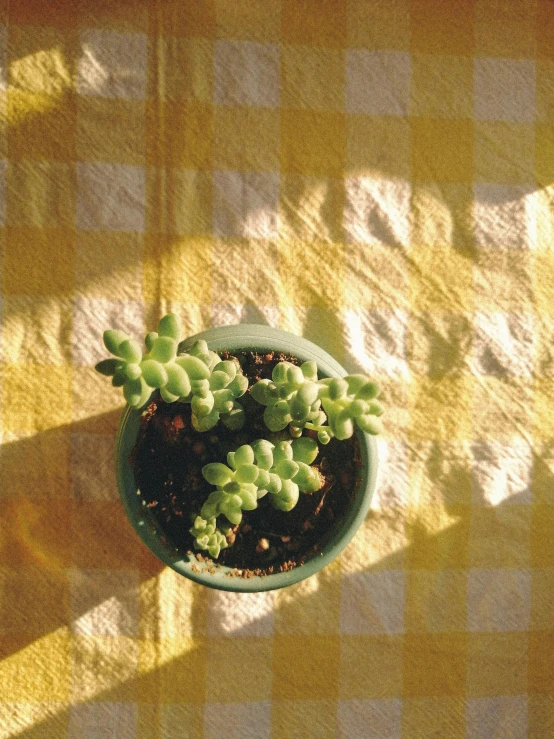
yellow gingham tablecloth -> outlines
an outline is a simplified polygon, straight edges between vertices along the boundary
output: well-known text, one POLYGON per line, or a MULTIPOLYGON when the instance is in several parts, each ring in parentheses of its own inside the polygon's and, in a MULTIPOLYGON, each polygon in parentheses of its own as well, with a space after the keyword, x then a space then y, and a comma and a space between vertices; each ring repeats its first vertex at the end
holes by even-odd
POLYGON ((0 272, 1 285, 0 422, 0 737, 114 739, 368 737, 554 738, 554 3, 550 0, 127 0, 3 0, 0 4, 0 272), (92 369, 104 353, 100 332, 111 325, 141 338, 168 309, 179 313, 188 335, 211 326, 247 321, 278 326, 317 341, 351 371, 363 371, 381 380, 388 409, 378 492, 362 529, 340 558, 317 576, 289 589, 254 596, 210 592, 165 569, 141 544, 125 518, 114 483, 113 449, 122 396, 92 369))

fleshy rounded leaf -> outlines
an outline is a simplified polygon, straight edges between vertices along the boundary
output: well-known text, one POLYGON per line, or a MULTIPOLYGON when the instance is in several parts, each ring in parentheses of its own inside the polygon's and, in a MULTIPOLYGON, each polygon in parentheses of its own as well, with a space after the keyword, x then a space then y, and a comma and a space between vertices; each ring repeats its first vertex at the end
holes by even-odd
POLYGON ((317 380, 317 366, 316 361, 310 360, 303 363, 300 367, 301 370, 305 379, 311 381, 315 383, 317 380))
POLYGON ((288 480, 293 478, 298 472, 299 468, 297 463, 292 460, 285 459, 279 462, 273 469, 276 474, 283 480, 288 480))
POLYGON ((131 407, 140 408, 147 402, 151 395, 151 388, 147 385, 141 376, 139 379, 126 381, 123 386, 124 396, 131 407))
POLYGON ((277 385, 281 385, 287 381, 287 370, 291 363, 285 362, 279 362, 274 368, 272 372, 272 378, 273 382, 277 385))
POLYGON ((236 362, 232 360, 225 360, 220 362, 219 362, 214 366, 213 371, 214 373, 220 371, 225 373, 229 376, 230 380, 229 381, 233 380, 237 374, 238 366, 236 362))
POLYGON ((256 464, 262 469, 269 470, 273 465, 273 453, 274 445, 270 442, 264 439, 254 441, 251 445, 254 451, 256 464))
POLYGON ((160 394, 163 400, 167 403, 171 403, 176 402, 179 398, 179 396, 172 393, 171 393, 165 386, 160 388, 160 394))
POLYGON ((348 439, 353 435, 354 431, 354 426, 352 420, 348 418, 338 418, 332 426, 333 432, 337 439, 342 440, 348 439))
POLYGON ((175 358, 177 349, 177 342, 172 338, 165 336, 159 336, 154 340, 149 359, 150 358, 163 363, 169 362, 175 358))
POLYGON ((202 475, 210 484, 222 487, 233 479, 233 473, 227 466, 221 463, 214 462, 206 465, 202 469, 202 475))
POLYGON ((247 464, 253 464, 255 459, 255 454, 252 446, 246 444, 239 447, 235 452, 235 456, 234 458, 237 468, 242 465, 247 464))
POLYGON ((297 484, 301 492, 307 493, 311 493, 315 492, 321 488, 323 481, 317 469, 301 462, 299 462, 299 469, 296 475, 292 479, 295 484, 297 484))
POLYGON ((366 400, 371 400, 377 397, 380 393, 380 387, 378 383, 371 381, 367 381, 367 378, 365 383, 357 392, 357 397, 366 400))
POLYGON ((135 380, 139 378, 142 374, 141 365, 134 363, 127 363, 125 367, 125 372, 127 379, 131 380, 135 380))
POLYGON ((142 351, 139 343, 132 339, 128 339, 121 342, 119 346, 119 354, 129 363, 139 363, 142 358, 142 351))
POLYGON ((287 378, 287 384, 291 386, 291 389, 296 389, 302 385, 304 381, 304 376, 302 371, 300 367, 292 365, 287 368, 286 376, 287 378))
POLYGON ((170 314, 163 316, 158 325, 158 332, 160 336, 168 337, 178 342, 181 340, 181 326, 178 317, 174 314, 170 314))
POLYGON ((193 356, 189 354, 181 355, 176 359, 176 363, 182 367, 187 373, 192 381, 201 380, 207 380, 210 376, 210 371, 207 365, 200 359, 197 356, 193 356))
POLYGON ((150 332, 146 335, 145 340, 145 345, 148 351, 150 352, 152 348, 154 342, 157 337, 158 339, 158 333, 156 332, 150 332))
POLYGON ((293 454, 294 461, 301 462, 307 465, 309 465, 313 463, 317 456, 319 449, 316 441, 309 437, 304 437, 293 441, 291 445, 293 454))
POLYGON ((120 346, 124 341, 128 340, 128 336, 122 331, 115 329, 105 330, 103 334, 103 341, 105 346, 108 351, 116 356, 121 357, 120 350, 120 346))
POLYGON ((212 412, 214 404, 214 399, 212 394, 208 393, 206 397, 202 398, 198 396, 194 395, 191 402, 191 406, 193 414, 200 418, 206 416, 212 412))
POLYGON ((174 362, 172 363, 168 363, 165 367, 168 376, 167 389, 168 391, 181 397, 187 397, 191 391, 191 384, 188 375, 185 370, 174 362))
POLYGON ((250 393, 253 399, 259 404, 267 406, 270 400, 268 392, 268 386, 270 381, 267 379, 257 381, 252 387, 250 393))
POLYGON ((287 426, 290 421, 285 418, 284 420, 282 415, 275 412, 275 406, 267 406, 264 412, 264 422, 267 427, 270 431, 275 432, 282 430, 287 426))
POLYGON ((241 464, 237 469, 235 476, 236 480, 240 483, 254 483, 258 476, 258 468, 253 464, 241 464))
POLYGON ((280 491, 271 499, 274 506, 280 510, 285 511, 289 511, 293 509, 298 502, 299 494, 299 487, 291 480, 284 480, 280 491))
POLYGON ((357 423, 361 430, 373 435, 377 435, 383 432, 383 424, 380 418, 374 415, 368 415, 357 420, 357 423))
POLYGON ((229 413, 221 413, 221 420, 224 425, 231 430, 238 430, 243 427, 245 420, 244 410, 239 403, 235 402, 232 409, 229 413))
POLYGON ((216 426, 218 422, 219 418, 219 413, 215 410, 205 416, 199 417, 192 413, 191 422, 194 429, 199 432, 204 432, 210 430, 216 426))
POLYGON ((334 378, 332 382, 329 385, 329 396, 332 400, 336 400, 343 397, 347 394, 348 390, 348 385, 346 381, 341 378, 334 378))
POLYGON ((163 364, 154 360, 146 359, 141 363, 142 373, 144 378, 148 385, 154 388, 160 388, 166 384, 168 380, 167 372, 163 364))
POLYGON ((213 371, 209 379, 210 389, 213 390, 220 390, 226 387, 230 383, 231 379, 227 373, 220 371, 213 371))
POLYGON ((232 381, 229 383, 228 388, 232 393, 235 398, 239 398, 245 393, 248 388, 248 380, 243 374, 237 373, 232 381))

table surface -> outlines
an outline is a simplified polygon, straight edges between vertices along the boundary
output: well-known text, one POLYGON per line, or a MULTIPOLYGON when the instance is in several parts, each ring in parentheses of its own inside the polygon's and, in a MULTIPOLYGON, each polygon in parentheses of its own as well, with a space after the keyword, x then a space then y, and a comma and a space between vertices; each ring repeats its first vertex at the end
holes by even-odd
POLYGON ((0 218, 1 341, 0 366, 0 737, 39 738, 313 737, 554 738, 554 3, 549 0, 281 0, 85 0, 50 3, 4 0, 0 2, 0 218), (140 338, 170 309, 180 315, 187 334, 227 323, 254 322, 283 328, 321 344, 351 371, 368 373, 382 383, 386 409, 381 474, 371 512, 346 552, 317 576, 283 591, 251 595, 210 592, 165 568, 144 548, 124 516, 114 483, 112 448, 123 399, 92 367, 105 356, 100 333, 111 325, 140 338))

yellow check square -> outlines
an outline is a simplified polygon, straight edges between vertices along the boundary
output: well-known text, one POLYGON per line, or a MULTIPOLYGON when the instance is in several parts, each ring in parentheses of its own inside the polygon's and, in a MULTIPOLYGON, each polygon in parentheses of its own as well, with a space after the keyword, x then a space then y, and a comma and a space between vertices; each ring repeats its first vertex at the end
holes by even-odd
POLYGON ((158 76, 159 94, 163 100, 174 101, 182 100, 201 103, 211 103, 213 99, 213 42, 207 39, 199 38, 185 38, 171 36, 158 39, 158 54, 150 60, 155 67, 152 71, 158 76))
POLYGON ((473 64, 471 58, 459 56, 428 54, 412 54, 411 100, 410 115, 415 116, 422 116, 428 118, 448 118, 471 119, 473 115, 473 64))
POLYGON ((471 633, 468 638, 468 657, 467 690, 468 695, 472 697, 482 697, 494 695, 520 695, 527 693, 527 650, 528 634, 515 632, 513 633, 471 633))
POLYGON ((447 120, 420 118, 412 117, 410 121, 411 135, 411 171, 413 179, 417 182, 432 182, 473 183, 473 123, 469 120, 447 120))
POLYGON ((403 664, 403 695, 408 698, 434 696, 464 696, 467 664, 467 634, 463 633, 427 634, 420 633, 404 635, 403 664))
POLYGON ((70 161, 74 161, 76 157, 75 136, 76 132, 77 112, 76 97, 70 92, 66 92, 58 97, 51 96, 40 93, 13 90, 8 93, 8 142, 10 158, 15 160, 25 158, 70 161))
POLYGON ((486 56, 502 58, 513 57, 518 59, 535 57, 536 49, 536 41, 537 25, 535 13, 530 10, 530 6, 525 3, 515 3, 511 7, 498 0, 477 0, 474 7, 475 19, 475 51, 478 56, 486 56))
POLYGON ((550 630, 545 632, 531 632, 529 636, 529 662, 528 689, 531 694, 546 695, 554 696, 554 672, 552 669, 551 656, 554 652, 554 633, 550 630))
POLYGON ((447 3, 438 4, 433 0, 412 0, 410 7, 411 33, 411 47, 413 51, 422 53, 467 55, 472 53, 474 46, 474 35, 473 13, 467 11, 464 6, 458 6, 454 9, 447 3))
POLYGON ((475 164, 474 175, 476 181, 503 183, 519 183, 526 184, 534 181, 535 173, 535 124, 513 123, 495 121, 474 121, 474 150, 475 164))
POLYGON ((344 106, 345 85, 344 81, 345 73, 344 55, 342 51, 329 49, 311 48, 304 46, 291 46, 285 45, 281 53, 281 106, 289 108, 294 108, 322 110, 342 110, 344 106))
POLYGON ((213 187, 212 172, 192 169, 156 168, 148 168, 146 175, 147 179, 146 216, 146 231, 167 234, 204 235, 211 234, 213 225, 213 187))
POLYGON ((60 537, 60 532, 70 532, 71 518, 67 497, 57 497, 19 496, 12 498, 4 498, 0 513, 0 528, 2 535, 0 542, 0 560, 4 566, 12 568, 48 568, 53 572, 64 572, 70 565, 70 551, 69 534, 60 537))
POLYGON ((300 736, 321 739, 335 739, 339 734, 337 730, 336 701, 312 700, 277 700, 272 702, 271 719, 271 726, 272 734, 283 739, 296 739, 300 736))
MULTIPOLYGON (((74 166, 60 162, 23 160, 10 162, 7 172, 6 220, 7 226, 22 227, 32 227, 42 229, 73 229, 75 224, 76 181, 74 166)), ((60 248, 61 254, 65 251, 69 236, 65 234, 49 232, 50 244, 57 239, 61 240, 60 248)), ((33 234, 34 238, 47 238, 43 232, 42 236, 33 234)), ((53 255, 54 261, 59 260, 58 256, 53 255)), ((20 232, 17 238, 24 238, 20 232)), ((67 270, 62 268, 62 275, 67 270)))
POLYGON ((410 40, 410 0, 396 0, 388 5, 385 14, 382 8, 372 0, 358 0, 347 3, 347 44, 349 48, 358 48, 396 50, 405 50, 409 48, 410 40))
POLYGON ((338 636, 290 635, 275 635, 273 642, 273 700, 328 699, 333 700, 338 697, 338 679, 340 652, 338 636), (298 660, 299 653, 303 655, 302 659, 298 660), (291 665, 295 666, 293 671, 291 665))
POLYGON ((469 506, 449 506, 447 510, 441 508, 436 504, 432 507, 423 507, 415 508, 409 512, 406 524, 406 534, 408 541, 408 547, 405 554, 407 569, 442 570, 449 568, 463 568, 467 566, 468 558, 468 538, 470 527, 469 506))
POLYGON ((468 563, 469 567, 524 568, 529 567, 530 557, 531 505, 524 505, 513 504, 504 506, 488 507, 472 507, 468 549, 468 563))
POLYGON ((415 310, 428 312, 441 311, 452 313, 471 313, 473 308, 473 274, 471 256, 464 250, 448 247, 416 245, 411 249, 411 267, 410 271, 411 301, 415 310))
POLYGON ((410 130, 408 121, 400 117, 384 116, 348 115, 346 119, 347 144, 346 167, 348 175, 363 175, 378 178, 383 177, 387 179, 408 179, 410 175, 410 130))
POLYGON ((39 434, 21 435, 5 433, 0 458, 0 477, 3 481, 3 495, 15 498, 22 496, 42 498, 67 498, 71 495, 69 464, 70 453, 69 434, 63 430, 54 429, 39 434))
POLYGON ((104 298, 110 300, 142 300, 142 276, 141 261, 143 254, 142 234, 112 231, 78 231, 76 237, 75 282, 75 292, 79 295, 95 298, 104 298))
POLYGON ((503 248, 499 247, 483 247, 476 250, 473 274, 473 281, 475 304, 475 310, 485 312, 496 312, 500 310, 507 313, 515 313, 532 312, 535 304, 533 285, 535 270, 535 254, 530 250, 520 250, 503 248))
POLYGON ((312 582, 308 579, 290 589, 281 590, 277 594, 275 620, 275 633, 290 634, 331 634, 336 633, 339 627, 341 590, 337 564, 333 563, 319 574, 317 579, 312 582))
POLYGON ((179 167, 187 167, 203 169, 211 169, 213 162, 213 109, 211 105, 185 102, 181 103, 156 101, 146 103, 146 126, 145 149, 148 164, 154 166, 179 167))
POLYGON ((283 241, 279 243, 279 274, 282 286, 281 300, 286 305, 317 306, 322 307, 341 306, 344 286, 343 245, 335 243, 320 243, 308 244, 283 241), (325 254, 325 259, 321 259, 321 254, 325 254))
POLYGON ((554 280, 551 279, 554 272, 554 250, 545 248, 541 248, 535 252, 534 258, 533 289, 536 307, 539 312, 545 314, 554 315, 554 280))
POLYGON ((72 371, 70 367, 62 367, 43 365, 23 364, 21 365, 6 365, 3 369, 2 406, 3 410, 2 425, 4 430, 19 433, 42 431, 68 423, 72 420, 72 371))
POLYGON ((381 635, 377 636, 357 635, 342 635, 340 641, 340 670, 339 689, 341 698, 350 699, 368 699, 391 698, 401 695, 402 689, 402 637, 381 635))
POLYGON ((439 441, 468 440, 471 436, 472 425, 471 412, 471 399, 473 382, 470 377, 461 377, 446 376, 437 378, 420 378, 411 383, 409 404, 410 410, 410 422, 409 435, 411 440, 434 440, 439 441))
POLYGON ((281 141, 280 156, 280 166, 284 172, 325 177, 342 177, 345 171, 346 155, 346 126, 344 114, 331 112, 281 109, 280 130, 281 141))
POLYGON ((272 639, 268 637, 251 637, 247 639, 240 639, 240 648, 237 643, 237 638, 229 637, 210 637, 206 645, 206 680, 210 688, 210 700, 214 702, 229 703, 244 701, 244 696, 248 696, 250 701, 264 701, 270 699, 272 689, 271 670, 251 670, 251 665, 257 663, 264 665, 271 665, 272 653, 272 639))
POLYGON ((183 681, 190 683, 186 698, 188 704, 203 704, 206 700, 206 648, 204 640, 188 636, 183 637, 147 639, 139 641, 139 676, 136 693, 136 698, 142 703, 155 705, 159 713, 159 704, 172 704, 181 703, 183 699, 183 681))
POLYGON ((334 0, 285 0, 282 5, 281 15, 282 21, 282 41, 286 43, 320 47, 329 47, 344 48, 346 44, 346 3, 338 3, 334 0))
POLYGON ((148 233, 145 237, 144 252, 144 296, 146 300, 155 301, 161 299, 177 301, 185 303, 207 303, 211 302, 212 280, 212 253, 213 245, 211 239, 187 237, 169 237, 148 233))
POLYGON ((554 506, 548 505, 533 505, 531 524, 531 565, 535 568, 554 567, 554 547, 552 547, 552 533, 554 530, 554 506))
POLYGON ((50 231, 26 228, 7 228, 6 233, 6 249, 4 259, 4 272, 3 287, 6 295, 53 295, 59 297, 71 294, 73 288, 75 259, 74 250, 74 235, 69 231, 50 231))
POLYGON ((274 42, 279 43, 281 39, 281 5, 267 2, 263 0, 236 0, 230 5, 227 0, 215 0, 217 21, 216 33, 218 37, 225 38, 263 42, 274 42))
POLYGON ((402 739, 421 739, 422 736, 429 737, 435 736, 441 739, 459 739, 465 735, 465 699, 441 696, 433 698, 404 698, 402 702, 402 739))
POLYGON ((78 102, 78 115, 76 141, 77 158, 82 161, 104 161, 120 164, 143 165, 145 160, 144 139, 144 117, 145 109, 143 101, 81 96, 78 102))
POLYGON ((215 135, 214 164, 215 168, 243 171, 276 171, 279 165, 279 112, 268 108, 233 106, 216 106, 215 111, 215 135))
POLYGON ((67 571, 47 569, 43 567, 10 568, 2 566, 0 570, 0 633, 8 635, 25 632, 31 641, 66 624, 70 616, 69 607, 69 580, 67 571), (40 609, 36 608, 37 593, 40 593, 40 609))
POLYGON ((195 37, 213 37, 216 25, 215 0, 164 0, 163 4, 157 8, 156 20, 158 33, 162 36, 195 37))
POLYGON ((23 696, 28 703, 68 702, 70 697, 71 674, 70 667, 70 636, 68 627, 61 627, 29 643, 17 644, 19 648, 14 651, 14 635, 0 637, 0 683, 2 684, 3 702, 20 703, 23 696))

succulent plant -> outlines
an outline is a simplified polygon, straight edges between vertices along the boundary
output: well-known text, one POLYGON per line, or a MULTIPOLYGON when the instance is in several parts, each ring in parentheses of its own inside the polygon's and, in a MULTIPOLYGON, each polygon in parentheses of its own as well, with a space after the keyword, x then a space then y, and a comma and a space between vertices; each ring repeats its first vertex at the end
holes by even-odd
POLYGON ((228 544, 225 533, 217 528, 215 517, 205 520, 201 516, 197 516, 190 531, 195 538, 195 544, 198 549, 207 550, 210 555, 214 558, 218 557, 221 550, 227 548, 228 544))
POLYGON ((230 360, 222 361, 218 354, 209 350, 205 341, 199 339, 188 352, 177 356, 181 330, 178 318, 169 313, 160 320, 157 332, 149 332, 144 340, 147 352, 143 355, 140 345, 120 330, 106 330, 103 337, 105 346, 116 357, 102 361, 96 365, 96 370, 105 375, 112 376, 112 385, 123 386, 124 396, 129 405, 139 409, 148 401, 153 391, 158 388, 164 401, 170 403, 178 400, 191 404, 193 427, 199 431, 206 431, 214 427, 220 419, 230 429, 239 429, 244 422, 244 412, 237 399, 246 392, 249 380, 243 375, 237 362, 230 360))
POLYGON ((383 427, 379 417, 384 412, 381 403, 377 400, 380 390, 378 385, 363 375, 350 375, 343 378, 317 378, 317 367, 315 362, 307 362, 298 367, 288 362, 281 362, 274 368, 271 380, 260 380, 251 388, 251 395, 256 401, 265 406, 264 420, 270 431, 279 431, 290 425, 291 435, 298 436, 303 428, 317 431, 320 443, 327 444, 333 436, 342 441, 352 436, 355 424, 366 433, 379 434, 383 427))
POLYGON ((276 365, 273 371, 271 380, 266 379, 258 381, 251 389, 252 397, 259 403, 266 406, 264 413, 264 421, 269 430, 276 432, 284 429, 290 424, 296 427, 302 427, 308 422, 318 418, 321 403, 318 398, 317 365, 313 360, 304 363, 299 367, 289 362, 281 362, 276 365))
MULTIPOLYGON (((190 532, 196 539, 196 546, 203 549, 207 547, 206 531, 199 522, 214 522, 219 515, 224 515, 231 524, 238 525, 242 519, 242 511, 257 509, 257 501, 269 493, 273 504, 278 510, 289 511, 297 504, 300 492, 312 493, 320 489, 322 480, 318 470, 310 466, 317 456, 318 446, 314 439, 305 437, 298 439, 281 441, 276 445, 262 438, 249 445, 243 445, 227 455, 228 465, 216 462, 203 466, 202 473, 205 479, 217 487, 207 498, 190 532)), ((209 535, 213 537, 216 530, 223 534, 220 529, 209 529, 209 535)))

